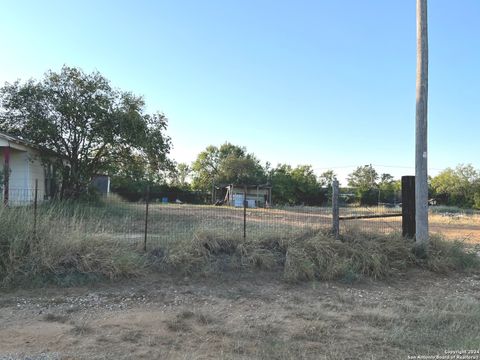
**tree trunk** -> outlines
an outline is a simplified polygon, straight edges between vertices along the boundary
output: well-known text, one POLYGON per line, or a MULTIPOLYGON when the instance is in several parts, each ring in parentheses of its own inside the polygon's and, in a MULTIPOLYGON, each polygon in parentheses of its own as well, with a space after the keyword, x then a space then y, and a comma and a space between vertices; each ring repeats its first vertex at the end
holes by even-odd
POLYGON ((425 245, 428 241, 429 237, 428 222, 428 182, 427 159, 427 125, 428 91, 428 47, 427 0, 417 0, 417 64, 416 87, 416 160, 415 171, 416 179, 415 183, 416 205, 416 239, 417 245, 425 245))

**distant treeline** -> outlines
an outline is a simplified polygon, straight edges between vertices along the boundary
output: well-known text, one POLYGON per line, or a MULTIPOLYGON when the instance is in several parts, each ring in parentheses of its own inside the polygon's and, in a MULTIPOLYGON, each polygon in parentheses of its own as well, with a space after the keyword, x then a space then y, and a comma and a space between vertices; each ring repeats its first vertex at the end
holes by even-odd
MULTIPOLYGON (((124 171, 112 178, 112 190, 131 202, 144 199, 146 186, 150 185, 150 198, 155 201, 167 198, 169 202, 181 201, 186 203, 201 204, 209 204, 212 200, 212 189, 228 184, 245 185, 272 185, 272 203, 278 205, 292 205, 325 206, 331 202, 331 184, 338 177, 332 169, 317 175, 311 165, 300 165, 295 167, 285 164, 279 164, 273 168, 270 163, 261 164, 254 154, 247 152, 246 148, 227 143, 219 147, 209 146, 199 154, 192 164, 173 164, 169 171, 160 176, 155 176, 147 171, 145 167, 132 161, 125 165, 124 171)), ((380 203, 395 204, 401 202, 401 181, 386 173, 378 173, 371 164, 358 167, 347 176, 347 183, 340 187, 341 201, 346 204, 375 205, 380 203)), ((429 179, 429 198, 440 204, 472 208, 480 208, 480 172, 471 165, 460 165, 453 169, 448 168, 435 177, 429 179)))

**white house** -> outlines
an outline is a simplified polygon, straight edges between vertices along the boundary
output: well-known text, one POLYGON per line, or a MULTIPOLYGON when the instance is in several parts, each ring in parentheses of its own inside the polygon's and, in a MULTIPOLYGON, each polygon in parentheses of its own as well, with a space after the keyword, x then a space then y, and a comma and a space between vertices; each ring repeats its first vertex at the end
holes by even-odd
POLYGON ((40 156, 46 153, 46 150, 28 142, 10 135, 0 132, 0 169, 3 180, 0 184, 1 193, 0 198, 3 204, 27 204, 33 202, 35 194, 35 184, 38 180, 37 200, 41 201, 51 196, 52 184, 52 166, 46 164, 42 161, 40 156))

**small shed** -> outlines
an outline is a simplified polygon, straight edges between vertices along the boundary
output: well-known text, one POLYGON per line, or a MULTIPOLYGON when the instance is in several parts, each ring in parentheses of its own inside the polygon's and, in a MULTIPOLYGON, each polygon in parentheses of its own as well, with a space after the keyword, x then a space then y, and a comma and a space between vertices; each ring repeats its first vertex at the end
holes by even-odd
POLYGON ((272 205, 271 198, 271 186, 267 184, 261 185, 246 185, 230 184, 220 187, 224 196, 222 203, 225 205, 239 207, 243 207, 243 203, 246 199, 248 208, 263 207, 269 207, 272 205))

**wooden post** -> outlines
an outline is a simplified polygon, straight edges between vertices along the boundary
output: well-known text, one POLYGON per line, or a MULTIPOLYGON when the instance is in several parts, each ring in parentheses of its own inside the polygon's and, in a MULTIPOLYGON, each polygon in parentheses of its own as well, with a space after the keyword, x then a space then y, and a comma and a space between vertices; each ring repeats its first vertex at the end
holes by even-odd
POLYGON ((339 184, 338 180, 334 180, 332 183, 332 232, 336 240, 339 236, 339 184))
POLYGON ((37 215, 38 197, 38 179, 35 179, 34 199, 34 224, 33 231, 34 239, 36 238, 37 232, 37 215))
POLYGON ((416 232, 415 237, 418 245, 422 245, 428 242, 429 237, 428 220, 428 181, 427 158, 427 126, 428 104, 428 36, 427 13, 427 0, 417 0, 417 62, 416 85, 416 129, 415 172, 416 179, 415 183, 416 189, 416 209, 415 213, 416 219, 416 232))
POLYGON ((147 185, 146 192, 146 200, 145 217, 144 236, 144 244, 143 248, 146 253, 147 250, 147 245, 148 227, 148 223, 149 205, 149 201, 150 189, 149 185, 147 185))
POLYGON ((415 176, 402 176, 401 180, 402 196, 402 233, 404 237, 412 239, 415 237, 416 229, 416 218, 415 214, 416 210, 415 191, 415 176))

